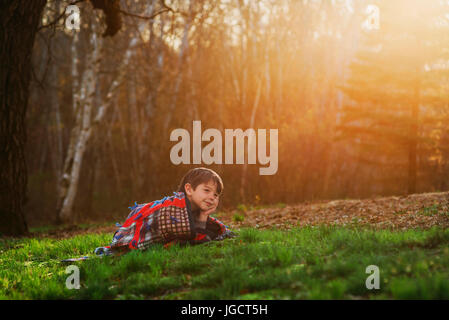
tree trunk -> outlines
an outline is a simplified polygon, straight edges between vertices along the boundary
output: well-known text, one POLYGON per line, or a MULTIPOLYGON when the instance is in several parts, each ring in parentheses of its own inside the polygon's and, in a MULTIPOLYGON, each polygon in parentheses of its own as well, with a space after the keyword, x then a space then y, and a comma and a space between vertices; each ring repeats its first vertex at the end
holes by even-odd
MULTIPOLYGON (((112 99, 123 81, 129 64, 134 55, 135 48, 141 43, 138 34, 130 40, 128 48, 125 53, 124 58, 120 66, 116 77, 112 82, 107 93, 94 117, 92 117, 93 110, 95 86, 99 65, 99 58, 101 57, 102 41, 98 39, 94 29, 92 32, 92 51, 89 57, 87 68, 83 74, 83 80, 79 89, 80 95, 74 95, 75 104, 78 98, 80 103, 74 105, 77 113, 77 122, 71 134, 71 140, 59 186, 59 196, 57 208, 58 223, 71 222, 73 205, 77 192, 82 160, 90 138, 97 125, 101 123, 111 104, 112 99)), ((142 33, 148 21, 144 21, 139 24, 139 32, 142 33)), ((145 13, 150 12, 152 9, 150 5, 145 13)), ((95 23, 91 26, 95 27, 95 23)))
POLYGON ((93 99, 95 93, 96 83, 96 79, 98 72, 100 54, 102 42, 96 34, 95 21, 93 21, 91 38, 92 46, 91 51, 88 56, 88 61, 86 69, 83 74, 83 80, 80 88, 79 103, 76 107, 76 123, 71 133, 70 145, 67 154, 62 175, 59 186, 59 194, 57 210, 59 223, 71 221, 73 205, 75 200, 83 157, 92 132, 92 121, 91 116, 94 102, 93 99))
MULTIPOLYGON (((250 156, 248 152, 246 160, 243 165, 241 178, 240 185, 240 195, 242 203, 246 203, 246 192, 247 176, 247 169, 250 156)), ((258 81, 256 94, 252 110, 250 121, 249 128, 254 128, 255 119, 257 112, 258 107, 261 93, 262 81, 259 77, 258 81)), ((251 134, 248 138, 248 150, 252 150, 251 146, 257 142, 253 140, 251 134)), ((256 133, 257 136, 257 130, 256 133)))
POLYGON ((189 5, 189 13, 186 21, 184 27, 183 36, 181 44, 179 51, 177 65, 177 73, 176 78, 174 81, 174 86, 170 104, 168 108, 167 113, 164 120, 163 127, 163 134, 165 134, 169 128, 172 118, 172 114, 176 108, 180 87, 183 77, 184 64, 185 60, 186 53, 189 47, 189 36, 188 38, 189 31, 194 19, 193 12, 193 0, 190 0, 189 5))
POLYGON ((79 37, 78 32, 74 31, 71 47, 72 61, 71 69, 72 81, 72 93, 73 99, 72 103, 73 111, 76 112, 77 106, 77 104, 79 100, 79 96, 78 92, 79 88, 78 69, 79 62, 78 55, 78 47, 79 37))
POLYGON ((15 1, 1 1, 0 6, 0 96, 0 224, 0 234, 16 236, 27 234, 27 227, 24 217, 23 207, 26 199, 27 174, 24 149, 26 141, 25 118, 28 100, 31 71, 31 55, 35 37, 46 0, 38 0, 32 1, 19 0, 15 1))
POLYGON ((411 120, 409 138, 410 139, 408 153, 409 160, 408 175, 408 194, 416 193, 417 161, 418 128, 419 109, 420 101, 420 71, 421 70, 417 69, 416 73, 416 77, 414 88, 414 97, 412 106, 411 111, 411 120))

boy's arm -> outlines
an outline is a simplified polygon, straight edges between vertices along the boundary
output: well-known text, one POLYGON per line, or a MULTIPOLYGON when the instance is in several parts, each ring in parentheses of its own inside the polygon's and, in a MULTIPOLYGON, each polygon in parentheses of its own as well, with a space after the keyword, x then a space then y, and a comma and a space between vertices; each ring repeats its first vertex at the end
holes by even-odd
POLYGON ((196 221, 196 228, 201 229, 206 229, 207 222, 209 215, 215 211, 216 209, 216 207, 214 207, 206 211, 200 211, 196 221))
POLYGON ((198 218, 198 221, 202 222, 206 222, 210 214, 214 212, 215 211, 217 207, 216 206, 206 211, 200 211, 198 218))
POLYGON ((216 210, 216 207, 214 207, 210 209, 205 211, 200 211, 200 212, 197 219, 195 223, 196 234, 195 238, 190 242, 193 244, 198 244, 211 241, 211 236, 208 231, 206 225, 207 227, 207 222, 210 214, 216 210))

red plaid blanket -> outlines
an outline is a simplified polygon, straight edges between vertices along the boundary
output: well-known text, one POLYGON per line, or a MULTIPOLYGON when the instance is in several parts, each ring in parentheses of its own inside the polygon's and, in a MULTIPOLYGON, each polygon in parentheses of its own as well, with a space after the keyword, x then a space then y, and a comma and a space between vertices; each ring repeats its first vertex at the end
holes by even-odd
POLYGON ((197 244, 207 242, 213 240, 221 240, 226 237, 235 235, 224 224, 217 219, 209 216, 206 225, 206 229, 201 229, 195 228, 194 220, 192 216, 191 206, 189 201, 182 192, 175 192, 173 196, 165 197, 163 199, 144 204, 136 204, 132 207, 130 207, 131 211, 123 225, 115 232, 110 246, 96 248, 95 253, 99 255, 108 254, 126 251, 134 249, 147 249, 152 243, 161 243, 168 246, 174 243, 184 243, 197 244))

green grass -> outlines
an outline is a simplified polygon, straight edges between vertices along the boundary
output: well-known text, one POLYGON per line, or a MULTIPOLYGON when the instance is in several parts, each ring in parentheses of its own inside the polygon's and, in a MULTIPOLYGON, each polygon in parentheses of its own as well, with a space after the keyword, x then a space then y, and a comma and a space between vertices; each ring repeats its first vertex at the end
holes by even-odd
POLYGON ((437 204, 435 204, 429 207, 425 207, 418 211, 418 213, 419 215, 430 216, 440 215, 445 216, 449 216, 449 211, 444 211, 444 207, 441 206, 437 204))
POLYGON ((236 222, 240 222, 244 221, 245 217, 243 214, 241 214, 235 213, 232 218, 233 221, 236 222))
POLYGON ((449 230, 440 229, 396 231, 323 226, 318 227, 294 228, 288 231, 276 230, 258 230, 249 228, 238 230, 238 237, 196 246, 176 246, 166 249, 158 245, 146 251, 134 251, 120 257, 103 257, 75 263, 80 269, 80 290, 70 290, 65 287, 67 264, 59 263, 61 259, 92 254, 92 249, 109 243, 112 234, 84 235, 62 240, 38 239, 0 240, 0 299, 265 299, 449 299, 449 230), (380 270, 380 289, 367 290, 365 280, 370 275, 365 272, 368 265, 377 265, 380 270))
POLYGON ((418 214, 428 216, 432 216, 438 214, 439 210, 438 211, 439 207, 437 204, 435 204, 429 207, 422 208, 418 213, 418 214))

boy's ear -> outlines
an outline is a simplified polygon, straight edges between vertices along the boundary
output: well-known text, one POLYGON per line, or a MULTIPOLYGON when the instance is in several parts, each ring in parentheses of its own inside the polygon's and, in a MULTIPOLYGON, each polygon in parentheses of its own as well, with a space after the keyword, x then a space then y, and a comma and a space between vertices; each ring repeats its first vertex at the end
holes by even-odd
POLYGON ((184 187, 185 191, 186 191, 187 195, 191 195, 193 193, 193 189, 190 183, 186 183, 184 187))

